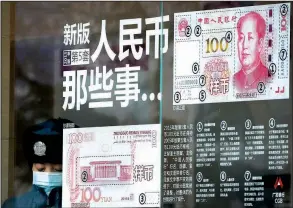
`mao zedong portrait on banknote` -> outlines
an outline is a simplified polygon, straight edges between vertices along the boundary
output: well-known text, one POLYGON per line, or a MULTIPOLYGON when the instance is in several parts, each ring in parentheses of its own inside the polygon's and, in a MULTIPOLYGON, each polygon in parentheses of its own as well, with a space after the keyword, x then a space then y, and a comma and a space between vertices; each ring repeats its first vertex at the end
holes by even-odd
POLYGON ((241 66, 241 68, 238 72, 234 74, 234 79, 236 86, 239 91, 256 90, 259 82, 265 82, 269 78, 268 73, 269 72, 265 65, 263 64, 261 59, 261 55, 264 45, 264 41, 266 29, 266 23, 263 17, 259 13, 255 12, 249 12, 238 20, 237 26, 238 38, 238 55, 241 66))

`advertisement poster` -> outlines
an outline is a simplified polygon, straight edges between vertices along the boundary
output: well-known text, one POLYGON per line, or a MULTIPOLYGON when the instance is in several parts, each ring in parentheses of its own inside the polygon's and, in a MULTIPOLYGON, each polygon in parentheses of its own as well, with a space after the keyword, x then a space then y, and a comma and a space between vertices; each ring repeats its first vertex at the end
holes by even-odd
POLYGON ((285 99, 289 99, 289 86, 290 30, 290 4, 277 4, 270 5, 202 11, 178 13, 174 14, 174 33, 173 104, 177 105, 231 102, 264 100, 285 99))
POLYGON ((160 207, 161 161, 161 144, 160 137, 161 125, 157 124, 149 125, 122 126, 104 127, 80 128, 64 129, 63 141, 63 187, 62 206, 65 207, 160 207))
MULTIPOLYGON (((169 16, 162 17, 158 14, 154 16, 145 16, 138 12, 139 18, 132 18, 128 14, 118 15, 111 13, 103 15, 99 14, 98 19, 83 19, 83 21, 74 21, 65 22, 63 28, 63 47, 59 54, 59 72, 62 77, 56 102, 59 107, 55 112, 77 123, 81 128, 71 129, 65 128, 64 132, 63 155, 63 166, 64 164, 62 207, 160 207, 161 201, 161 153, 161 124, 159 124, 159 107, 161 96, 159 89, 160 81, 154 81, 159 73, 159 41, 161 35, 168 36, 168 30, 161 33, 163 23, 169 21, 169 16)), ((129 3, 127 7, 138 8, 135 4, 129 3)), ((166 43, 169 38, 165 38, 166 43)))
MULTIPOLYGON (((180 13, 174 13, 174 58, 173 83, 164 83, 164 89, 173 88, 173 92, 164 91, 163 97, 173 98, 173 106, 163 100, 163 117, 168 116, 175 119, 163 121, 163 181, 162 200, 165 207, 207 208, 214 207, 237 208, 269 208, 292 207, 292 105, 290 83, 290 35, 290 4, 276 4, 263 6, 243 7, 180 13), (182 115, 186 115, 185 120, 181 119, 182 115)), ((165 69, 164 76, 168 75, 165 69)))

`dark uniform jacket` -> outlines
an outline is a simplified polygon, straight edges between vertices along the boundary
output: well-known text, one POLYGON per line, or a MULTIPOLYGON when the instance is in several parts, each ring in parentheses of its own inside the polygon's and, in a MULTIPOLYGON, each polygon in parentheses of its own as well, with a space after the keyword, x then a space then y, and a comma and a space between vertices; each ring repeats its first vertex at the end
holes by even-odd
POLYGON ((49 195, 49 196, 40 188, 37 186, 33 185, 31 190, 28 192, 22 195, 15 197, 6 200, 2 206, 2 208, 62 208, 61 204, 62 200, 61 201, 62 194, 61 196, 62 191, 61 188, 57 188, 53 189, 49 195))

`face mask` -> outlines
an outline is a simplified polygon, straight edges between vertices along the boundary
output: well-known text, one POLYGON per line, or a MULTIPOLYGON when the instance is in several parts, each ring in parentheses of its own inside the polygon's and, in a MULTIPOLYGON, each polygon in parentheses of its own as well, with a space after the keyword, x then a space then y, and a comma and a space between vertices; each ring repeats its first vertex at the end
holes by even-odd
POLYGON ((61 187, 62 185, 62 173, 60 172, 33 172, 33 184, 38 186, 39 187, 44 189, 48 196, 50 194, 51 190, 57 187, 61 187))

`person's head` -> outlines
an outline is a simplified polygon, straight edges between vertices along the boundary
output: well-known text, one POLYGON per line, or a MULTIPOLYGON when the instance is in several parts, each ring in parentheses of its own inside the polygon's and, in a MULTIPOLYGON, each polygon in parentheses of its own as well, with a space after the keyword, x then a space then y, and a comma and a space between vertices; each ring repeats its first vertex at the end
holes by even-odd
POLYGON ((38 186, 44 189, 48 194, 53 188, 62 186, 62 158, 63 136, 63 127, 65 123, 72 123, 70 120, 64 119, 58 118, 60 119, 50 119, 42 123, 32 126, 25 131, 23 139, 24 149, 25 155, 27 158, 29 166, 32 168, 33 174, 33 184, 38 186))
POLYGON ((239 59, 241 64, 244 69, 253 68, 259 64, 260 60, 260 53, 262 49, 266 30, 266 23, 263 17, 259 13, 255 12, 249 12, 238 20, 237 26, 238 36, 238 53, 239 59))
POLYGON ((32 166, 32 170, 35 172, 62 172, 62 164, 45 163, 33 163, 32 166))

